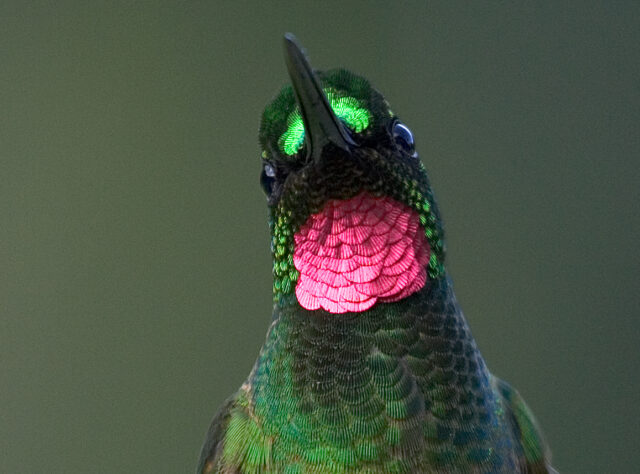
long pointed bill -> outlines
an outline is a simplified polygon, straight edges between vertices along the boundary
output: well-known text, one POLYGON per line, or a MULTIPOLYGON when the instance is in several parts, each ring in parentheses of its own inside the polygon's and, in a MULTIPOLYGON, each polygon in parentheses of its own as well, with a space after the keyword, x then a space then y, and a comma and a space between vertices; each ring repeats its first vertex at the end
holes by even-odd
POLYGON ((342 122, 337 118, 328 102, 317 77, 314 73, 302 49, 294 35, 287 33, 284 38, 285 59, 290 77, 300 109, 305 129, 305 138, 310 155, 315 162, 319 159, 325 146, 330 144, 349 152, 354 143, 342 122))

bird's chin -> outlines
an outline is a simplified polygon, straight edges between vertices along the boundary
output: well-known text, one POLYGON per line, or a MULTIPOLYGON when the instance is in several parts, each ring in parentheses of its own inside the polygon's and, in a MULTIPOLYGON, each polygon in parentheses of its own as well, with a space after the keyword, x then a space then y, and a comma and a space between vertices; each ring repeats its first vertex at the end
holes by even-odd
POLYGON ((365 191, 347 200, 329 200, 319 212, 310 216, 295 235, 293 260, 299 275, 295 290, 298 303, 304 308, 310 310, 322 309, 335 314, 366 311, 378 302, 392 302, 401 300, 423 288, 427 280, 427 266, 431 251, 417 212, 405 205, 388 197, 375 197, 365 191))

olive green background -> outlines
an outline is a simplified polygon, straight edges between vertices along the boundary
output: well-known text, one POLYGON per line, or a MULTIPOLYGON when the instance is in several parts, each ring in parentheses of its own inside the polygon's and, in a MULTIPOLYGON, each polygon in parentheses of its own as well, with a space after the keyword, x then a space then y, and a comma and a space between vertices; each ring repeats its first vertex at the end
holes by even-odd
POLYGON ((555 463, 562 473, 638 472, 640 427, 639 252, 640 9, 637 2, 286 2, 2 2, 0 9, 0 473, 192 473, 210 417, 250 372, 271 317, 271 275, 265 200, 257 182, 260 168, 256 134, 262 108, 288 78, 282 56, 282 33, 295 32, 318 68, 344 66, 371 79, 413 131, 443 211, 447 230, 448 264, 460 300, 491 370, 516 385, 535 411, 553 449, 555 463))

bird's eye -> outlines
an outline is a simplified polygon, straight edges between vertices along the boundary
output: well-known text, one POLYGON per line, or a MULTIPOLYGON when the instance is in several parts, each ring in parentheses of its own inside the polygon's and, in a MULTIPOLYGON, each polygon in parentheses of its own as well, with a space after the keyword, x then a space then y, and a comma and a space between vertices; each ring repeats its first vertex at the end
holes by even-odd
POLYGON ((276 172, 273 166, 269 163, 265 163, 262 170, 260 178, 260 183, 265 193, 269 196, 272 194, 275 181, 276 172))
POLYGON ((411 131, 403 123, 399 122, 395 122, 393 126, 392 132, 393 138, 397 146, 403 151, 411 156, 416 156, 415 145, 413 135, 411 131))

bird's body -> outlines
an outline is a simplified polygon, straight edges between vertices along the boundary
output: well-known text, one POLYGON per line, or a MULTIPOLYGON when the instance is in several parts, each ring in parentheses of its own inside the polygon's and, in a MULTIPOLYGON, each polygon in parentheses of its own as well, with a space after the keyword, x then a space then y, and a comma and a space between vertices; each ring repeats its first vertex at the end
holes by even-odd
POLYGON ((509 385, 490 374, 465 321, 444 266, 444 247, 440 217, 423 167, 414 150, 412 135, 368 82, 343 70, 313 74, 297 44, 289 36, 285 42, 293 89, 287 87, 265 111, 261 131, 264 170, 262 180, 270 201, 275 303, 272 323, 256 364, 242 388, 217 412, 203 447, 198 472, 282 473, 401 472, 520 472, 539 473, 550 472, 548 451, 529 408, 509 385))

